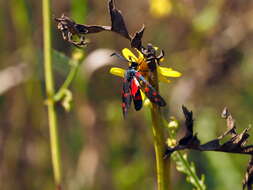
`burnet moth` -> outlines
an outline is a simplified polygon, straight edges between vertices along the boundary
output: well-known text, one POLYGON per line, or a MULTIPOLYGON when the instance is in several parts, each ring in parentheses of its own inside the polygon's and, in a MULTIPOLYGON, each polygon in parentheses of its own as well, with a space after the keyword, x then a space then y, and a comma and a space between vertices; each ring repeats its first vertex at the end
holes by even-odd
MULTIPOLYGON (((161 97, 153 86, 142 76, 140 72, 137 71, 138 63, 134 62, 130 62, 130 67, 126 70, 125 75, 123 80, 122 97, 122 106, 123 116, 126 117, 128 111, 131 105, 132 101, 134 102, 134 106, 136 111, 140 110, 142 107, 143 103, 141 94, 141 90, 147 97, 151 102, 156 104, 159 106, 165 106, 166 104, 165 100, 161 97)), ((125 61, 129 62, 129 61, 119 54, 115 53, 111 55, 115 55, 122 60, 125 61)))

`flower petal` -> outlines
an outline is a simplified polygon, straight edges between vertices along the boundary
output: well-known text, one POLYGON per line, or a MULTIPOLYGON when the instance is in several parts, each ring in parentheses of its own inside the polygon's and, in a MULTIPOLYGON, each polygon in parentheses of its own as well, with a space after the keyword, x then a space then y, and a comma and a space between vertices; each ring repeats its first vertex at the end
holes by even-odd
POLYGON ((142 90, 141 89, 141 94, 143 102, 143 105, 146 106, 150 106, 151 104, 150 100, 146 97, 145 92, 144 94, 142 90))
POLYGON ((146 106, 150 106, 151 104, 151 103, 150 101, 147 97, 144 101, 143 105, 146 106))
POLYGON ((141 91, 142 100, 143 100, 147 99, 146 94, 145 96, 145 92, 144 94, 142 90, 141 91))
POLYGON ((122 51, 123 56, 129 61, 131 62, 132 61, 137 62, 138 59, 137 58, 128 48, 124 48, 122 51))
POLYGON ((114 67, 110 69, 110 73, 117 76, 124 78, 125 72, 125 70, 120 68, 118 68, 114 67))
POLYGON ((137 49, 136 50, 138 53, 138 59, 139 59, 143 60, 144 59, 144 55, 137 49))
POLYGON ((160 67, 159 65, 158 70, 158 72, 162 75, 168 77, 180 77, 181 75, 181 73, 172 69, 173 68, 160 67))
POLYGON ((158 73, 158 80, 161 82, 168 83, 172 82, 169 80, 164 76, 160 73, 158 73))

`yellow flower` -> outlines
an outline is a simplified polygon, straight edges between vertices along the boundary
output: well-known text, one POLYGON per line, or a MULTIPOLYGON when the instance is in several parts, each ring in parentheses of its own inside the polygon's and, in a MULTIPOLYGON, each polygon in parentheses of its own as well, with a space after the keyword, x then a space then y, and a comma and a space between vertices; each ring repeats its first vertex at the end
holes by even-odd
MULTIPOLYGON (((131 62, 134 62, 138 63, 137 70, 138 71, 145 77, 148 70, 149 70, 148 65, 142 53, 136 49, 137 53, 138 53, 138 57, 135 56, 128 48, 124 48, 122 51, 122 54, 129 63, 130 66, 131 62)), ((170 77, 180 77, 181 75, 181 73, 170 68, 158 66, 157 69, 158 75, 158 79, 159 81, 168 83, 171 81, 167 79, 170 77)), ((124 78, 125 72, 125 70, 120 68, 116 68, 114 67, 110 69, 110 73, 117 76, 122 77, 124 78)))
POLYGON ((160 18, 166 16, 170 14, 172 9, 172 4, 170 0, 150 0, 150 13, 155 17, 160 18))
MULTIPOLYGON (((129 49, 125 48, 122 50, 122 54, 126 60, 129 64, 130 67, 131 65, 131 63, 134 62, 138 63, 136 70, 141 73, 142 76, 145 77, 147 76, 149 69, 147 61, 146 61, 144 56, 141 52, 136 49, 137 53, 138 53, 138 57, 136 57, 134 53, 132 53, 129 49)), ((170 68, 162 67, 158 65, 157 67, 158 79, 159 81, 168 83, 171 81, 167 79, 170 77, 180 77, 181 75, 181 73, 170 68)), ((125 76, 125 72, 127 72, 123 69, 114 67, 110 69, 110 73, 117 76, 124 78, 125 76)), ((150 105, 150 101, 142 91, 141 89, 141 96, 145 106, 146 106, 150 105)), ((159 48, 154 47, 156 51, 159 48)), ((163 62, 163 58, 159 60, 163 62)))

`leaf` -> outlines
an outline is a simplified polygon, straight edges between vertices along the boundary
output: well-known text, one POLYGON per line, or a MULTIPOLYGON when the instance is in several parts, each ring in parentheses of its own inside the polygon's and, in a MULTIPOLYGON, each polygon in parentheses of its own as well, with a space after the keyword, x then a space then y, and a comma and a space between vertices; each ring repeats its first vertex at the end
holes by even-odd
POLYGON ((62 15, 60 18, 55 18, 55 20, 57 23, 57 28, 62 34, 63 39, 74 45, 78 47, 81 47, 86 46, 87 42, 86 43, 84 34, 97 33, 103 31, 110 31, 112 27, 108 26, 90 25, 78 24, 73 20, 63 14, 62 15), (72 39, 75 37, 77 37, 77 39, 72 39))
POLYGON ((194 146, 198 146, 200 143, 196 135, 193 134, 193 115, 192 111, 190 111, 184 106, 182 106, 182 109, 185 116, 185 121, 186 131, 185 136, 181 139, 179 141, 179 145, 194 146))
POLYGON ((187 149, 203 151, 214 151, 230 153, 246 154, 251 155, 251 160, 248 166, 243 183, 243 188, 247 187, 250 190, 252 189, 253 181, 253 145, 246 145, 247 140, 250 136, 248 132, 250 127, 246 128, 240 133, 236 133, 236 128, 235 121, 232 116, 228 111, 226 107, 221 114, 222 118, 226 119, 227 130, 220 136, 204 144, 200 144, 199 140, 193 133, 193 120, 192 116, 193 116, 192 112, 187 110, 187 108, 183 106, 183 112, 185 116, 185 120, 186 132, 185 136, 179 140, 177 146, 167 148, 164 158, 168 157, 170 155, 175 151, 180 150, 187 149), (231 135, 231 138, 222 144, 221 141, 227 135, 231 135))
POLYGON ((108 6, 109 4, 109 10, 111 18, 111 22, 112 26, 111 27, 111 31, 113 31, 117 33, 130 40, 131 38, 129 34, 125 24, 124 19, 121 13, 118 9, 115 8, 115 5, 114 0, 109 0, 108 6))
POLYGON ((145 28, 144 24, 141 29, 139 30, 141 31, 136 32, 134 36, 131 41, 131 47, 135 48, 141 51, 142 45, 142 39, 145 28))
POLYGON ((111 31, 115 32, 128 39, 131 40, 131 36, 129 34, 123 17, 121 13, 115 6, 114 0, 109 0, 109 3, 108 3, 111 20, 111 26, 93 25, 78 24, 75 21, 68 17, 63 14, 60 18, 54 18, 57 23, 57 28, 62 34, 63 39, 74 45, 78 47, 82 47, 86 46, 88 42, 86 41, 85 40, 85 35, 88 34, 96 33, 104 31, 111 31))
POLYGON ((53 63, 53 67, 58 73, 62 75, 66 75, 68 73, 69 69, 69 67, 75 64, 77 64, 79 63, 75 60, 65 55, 61 52, 57 51, 58 50, 53 49, 52 54, 53 63))

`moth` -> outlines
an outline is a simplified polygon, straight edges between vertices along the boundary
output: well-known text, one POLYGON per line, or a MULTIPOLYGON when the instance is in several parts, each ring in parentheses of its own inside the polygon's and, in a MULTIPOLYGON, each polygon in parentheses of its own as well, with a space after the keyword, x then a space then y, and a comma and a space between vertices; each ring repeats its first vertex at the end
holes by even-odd
POLYGON ((122 109, 124 118, 125 118, 129 109, 131 105, 132 99, 133 101, 136 112, 142 108, 143 103, 142 99, 141 92, 142 91, 152 103, 156 104, 159 106, 165 106, 166 104, 165 100, 159 95, 157 91, 141 74, 141 73, 136 70, 137 65, 139 64, 135 62, 132 62, 128 69, 126 70, 123 82, 122 95, 122 109))

